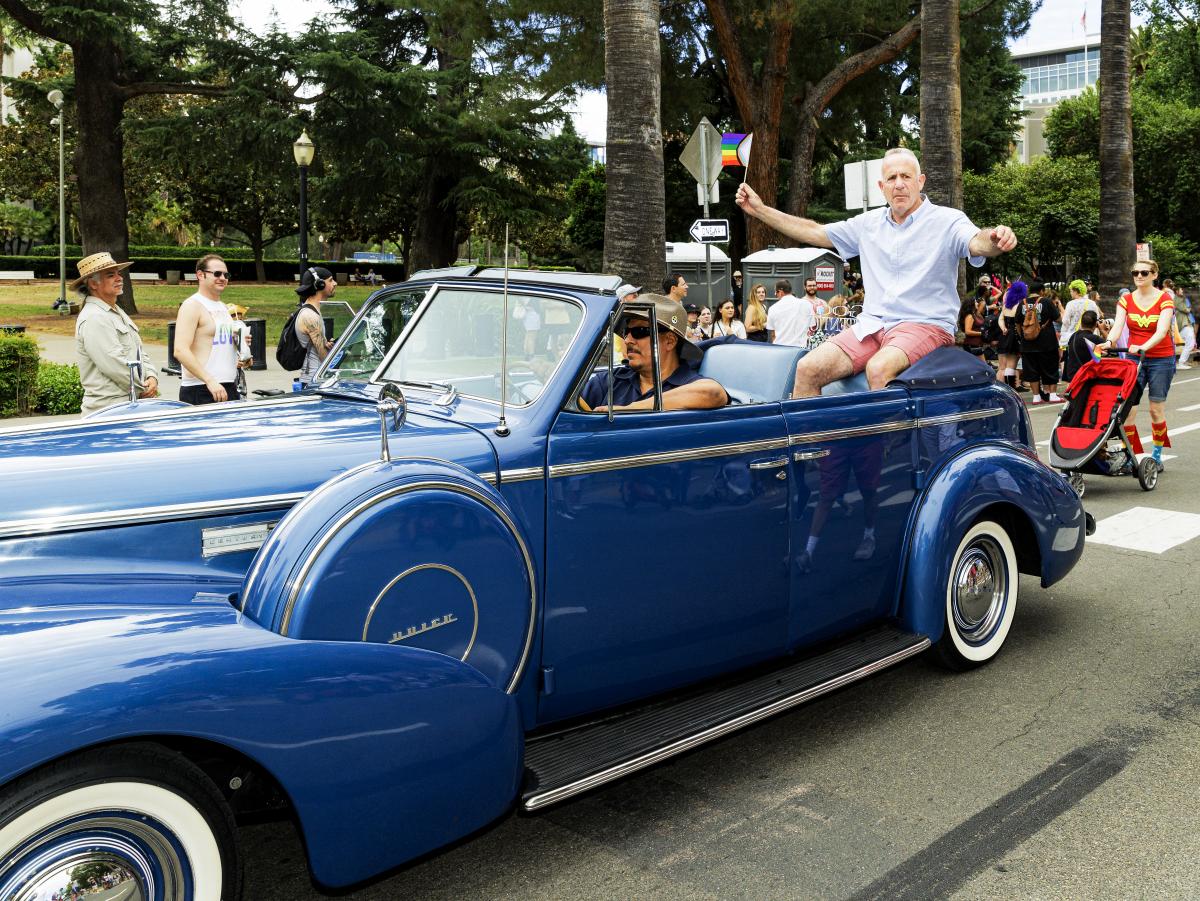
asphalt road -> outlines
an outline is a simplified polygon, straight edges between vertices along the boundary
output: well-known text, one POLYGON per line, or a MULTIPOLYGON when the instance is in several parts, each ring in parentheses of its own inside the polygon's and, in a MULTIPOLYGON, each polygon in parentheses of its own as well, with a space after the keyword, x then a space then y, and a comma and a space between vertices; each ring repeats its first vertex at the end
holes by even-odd
MULTIPOLYGON (((1168 513, 1200 514, 1200 369, 1179 374, 1170 397, 1168 423, 1180 432, 1156 491, 1143 493, 1134 478, 1089 478, 1085 506, 1101 521, 1123 514, 1138 541, 1182 541, 1160 552, 1089 543, 1082 562, 1065 581, 1048 590, 1022 576, 1019 612, 1004 651, 992 664, 970 673, 953 675, 922 658, 721 742, 535 816, 512 816, 472 839, 343 896, 350 899, 769 898, 1071 898, 1192 898, 1200 896, 1200 603, 1200 571, 1189 519, 1168 513)), ((245 827, 247 899, 323 898, 310 882, 298 836, 289 822, 245 827)), ((1035 407, 1031 412, 1039 440, 1048 438, 1055 410, 1035 407)), ((1149 434, 1148 411, 1143 406, 1139 425, 1149 434)))

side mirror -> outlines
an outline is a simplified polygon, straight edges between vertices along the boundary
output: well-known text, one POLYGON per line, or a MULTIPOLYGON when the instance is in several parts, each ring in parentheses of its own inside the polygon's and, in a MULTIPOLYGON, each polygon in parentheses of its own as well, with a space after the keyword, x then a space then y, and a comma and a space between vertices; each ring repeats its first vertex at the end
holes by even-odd
POLYGON ((401 387, 397 384, 392 382, 387 382, 382 387, 377 405, 377 412, 380 417, 381 425, 381 461, 390 462, 388 415, 392 416, 391 430, 398 430, 403 424, 406 418, 407 410, 407 403, 401 387))

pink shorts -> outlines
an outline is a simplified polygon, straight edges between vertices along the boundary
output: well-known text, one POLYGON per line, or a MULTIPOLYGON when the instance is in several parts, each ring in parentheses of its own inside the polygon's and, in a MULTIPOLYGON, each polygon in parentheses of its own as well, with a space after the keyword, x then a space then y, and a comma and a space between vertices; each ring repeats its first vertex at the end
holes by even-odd
POLYGON ((884 347, 893 347, 903 352, 911 365, 931 351, 954 343, 954 336, 937 326, 915 323, 902 323, 885 331, 881 330, 866 336, 862 341, 857 339, 851 327, 844 329, 830 341, 848 355, 852 364, 854 375, 865 370, 868 360, 884 347))

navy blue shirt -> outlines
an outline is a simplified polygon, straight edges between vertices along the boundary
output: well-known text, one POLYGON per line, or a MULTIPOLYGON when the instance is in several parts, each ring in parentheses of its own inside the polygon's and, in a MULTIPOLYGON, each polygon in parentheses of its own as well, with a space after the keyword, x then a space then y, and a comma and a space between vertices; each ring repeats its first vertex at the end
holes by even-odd
MULTIPOLYGON (((613 369, 613 393, 612 402, 614 407, 628 405, 638 400, 653 396, 653 387, 648 392, 641 392, 638 373, 625 363, 613 369)), ((593 374, 586 384, 581 396, 585 403, 593 409, 608 404, 607 388, 608 380, 608 371, 593 374)), ((663 392, 696 381, 702 376, 685 361, 680 361, 679 365, 663 382, 663 392)))

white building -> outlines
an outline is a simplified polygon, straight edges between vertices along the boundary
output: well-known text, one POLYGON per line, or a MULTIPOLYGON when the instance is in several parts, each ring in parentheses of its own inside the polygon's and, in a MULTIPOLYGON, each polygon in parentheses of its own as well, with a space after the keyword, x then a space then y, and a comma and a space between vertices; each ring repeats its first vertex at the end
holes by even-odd
POLYGON ((1044 119, 1060 101, 1080 95, 1089 86, 1096 85, 1099 69, 1099 34, 1078 36, 1073 39, 1057 38, 1030 45, 1020 53, 1013 49, 1014 61, 1020 66, 1023 76, 1021 99, 1023 113, 1019 132, 1015 142, 1015 157, 1025 164, 1047 152, 1044 134, 1044 119))
MULTIPOLYGON (((0 54, 0 74, 7 78, 14 78, 22 76, 29 69, 33 66, 34 60, 32 52, 27 49, 3 44, 0 54)), ((5 82, 0 81, 0 123, 8 122, 10 115, 16 117, 16 111, 5 82)))

